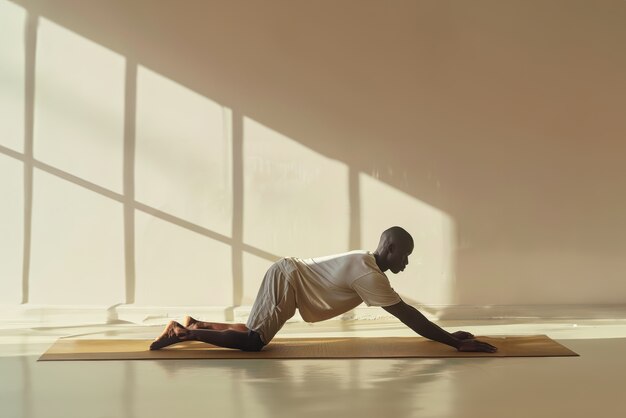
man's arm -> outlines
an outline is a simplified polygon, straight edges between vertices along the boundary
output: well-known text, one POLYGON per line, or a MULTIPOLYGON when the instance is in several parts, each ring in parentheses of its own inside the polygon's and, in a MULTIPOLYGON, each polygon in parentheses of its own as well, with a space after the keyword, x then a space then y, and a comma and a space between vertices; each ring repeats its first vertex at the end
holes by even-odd
POLYGON ((458 349, 460 345, 461 341, 453 336, 449 333, 430 321, 414 307, 405 303, 403 300, 392 306, 383 307, 386 311, 390 313, 414 331, 424 337, 453 347, 458 349))
POLYGON ((497 348, 489 344, 475 340, 463 340, 459 339, 430 321, 414 307, 405 303, 404 301, 398 302, 400 303, 382 308, 396 317, 415 332, 424 337, 453 347, 460 351, 476 351, 495 352, 497 348))

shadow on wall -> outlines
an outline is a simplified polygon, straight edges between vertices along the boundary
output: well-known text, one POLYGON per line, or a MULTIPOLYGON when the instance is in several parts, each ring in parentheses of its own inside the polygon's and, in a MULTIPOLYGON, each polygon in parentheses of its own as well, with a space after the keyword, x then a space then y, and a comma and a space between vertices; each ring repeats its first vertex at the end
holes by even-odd
MULTIPOLYGON (((12 11, 11 22, 24 22, 12 29, 27 34, 23 50, 26 64, 23 69, 17 59, 13 71, 18 78, 22 69, 26 92, 15 92, 14 103, 21 97, 25 112, 13 103, 12 110, 24 127, 24 144, 17 140, 2 147, 3 154, 24 162, 24 250, 22 302, 71 304, 110 303, 125 297, 125 302, 147 305, 198 305, 251 304, 266 267, 281 254, 305 257, 362 248, 361 235, 367 236, 367 248, 374 249, 381 230, 397 223, 416 233, 417 268, 446 270, 440 282, 429 285, 423 296, 444 300, 450 283, 452 223, 443 213, 378 180, 379 174, 367 175, 345 163, 311 149, 245 115, 236 107, 227 107, 140 64, 141 59, 127 51, 116 51, 54 22, 33 7, 24 10, 5 2, 2 6, 12 11), (109 278, 126 276, 125 284, 109 278), (233 277, 232 284, 222 278, 233 277)), ((404 282, 395 287, 410 300, 416 284, 404 282)))
POLYGON ((282 254, 306 257, 359 248, 373 249, 381 229, 399 223, 415 235, 417 246, 406 278, 391 281, 401 295, 429 304, 474 304, 611 302, 625 287, 619 272, 624 267, 621 219, 626 203, 605 180, 623 177, 623 121, 625 52, 613 46, 626 39, 626 30, 619 23, 626 6, 564 8, 558 2, 482 7, 397 1, 382 10, 377 2, 361 1, 299 3, 189 2, 185 6, 150 2, 1 1, 18 39, 25 33, 23 52, 18 42, 5 43, 16 54, 14 72, 26 90, 13 92, 14 135, 0 144, 7 178, 24 179, 24 208, 15 207, 7 218, 24 220, 14 235, 23 239, 23 265, 7 267, 22 273, 22 285, 7 293, 33 303, 75 303, 79 294, 86 303, 132 303, 150 305, 249 305, 268 264, 282 254), (590 273, 604 277, 605 287, 589 284, 590 273), (560 27, 550 17, 559 14, 560 27))

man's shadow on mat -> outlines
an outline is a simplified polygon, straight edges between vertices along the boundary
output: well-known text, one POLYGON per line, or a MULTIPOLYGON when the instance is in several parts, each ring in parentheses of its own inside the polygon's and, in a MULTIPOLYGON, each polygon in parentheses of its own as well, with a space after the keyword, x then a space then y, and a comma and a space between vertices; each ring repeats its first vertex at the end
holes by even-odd
MULTIPOLYGON (((391 416, 400 415, 407 410, 421 409, 422 405, 432 407, 432 401, 420 402, 420 395, 452 390, 450 374, 454 373, 455 359, 334 359, 316 360, 304 359, 290 360, 247 359, 243 360, 207 360, 159 361, 155 363, 171 376, 188 373, 196 374, 203 369, 209 369, 214 373, 218 369, 223 369, 228 376, 232 376, 234 386, 239 393, 252 394, 263 408, 268 416, 292 416, 294 412, 311 403, 311 399, 320 399, 315 408, 318 413, 332 413, 349 403, 352 415, 372 414, 372 405, 379 405, 381 415, 391 416)), ((479 361, 481 366, 493 359, 472 359, 479 361)))

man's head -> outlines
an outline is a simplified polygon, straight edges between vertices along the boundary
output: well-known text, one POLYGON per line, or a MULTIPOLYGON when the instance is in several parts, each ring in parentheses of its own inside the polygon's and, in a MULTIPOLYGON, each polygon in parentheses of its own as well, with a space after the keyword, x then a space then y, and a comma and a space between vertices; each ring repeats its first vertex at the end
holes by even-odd
POLYGON ((404 270, 408 262, 408 256, 412 253, 414 246, 413 237, 405 230, 397 225, 384 231, 381 235, 377 249, 374 253, 377 264, 382 271, 391 270, 394 274, 404 270))

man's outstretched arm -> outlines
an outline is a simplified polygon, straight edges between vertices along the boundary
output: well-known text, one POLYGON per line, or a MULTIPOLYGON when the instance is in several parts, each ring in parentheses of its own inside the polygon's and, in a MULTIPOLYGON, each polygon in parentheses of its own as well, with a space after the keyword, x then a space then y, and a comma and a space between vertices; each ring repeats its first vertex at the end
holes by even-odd
POLYGON ((415 332, 424 337, 453 347, 460 351, 472 351, 495 352, 497 348, 487 343, 478 341, 473 339, 460 339, 451 334, 430 321, 414 307, 405 303, 404 301, 398 302, 400 303, 382 308, 396 317, 415 332))

